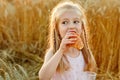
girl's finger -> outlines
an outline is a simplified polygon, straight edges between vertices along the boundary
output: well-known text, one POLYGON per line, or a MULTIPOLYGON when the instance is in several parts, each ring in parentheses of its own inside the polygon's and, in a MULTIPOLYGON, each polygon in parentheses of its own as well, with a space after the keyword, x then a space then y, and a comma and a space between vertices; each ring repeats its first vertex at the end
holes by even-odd
POLYGON ((77 40, 77 38, 72 38, 68 39, 69 41, 76 42, 77 40))
POLYGON ((74 34, 69 34, 71 33, 67 34, 66 34, 65 38, 67 39, 72 38, 76 38, 78 36, 74 34))
POLYGON ((73 39, 67 39, 63 42, 66 44, 74 44, 77 40, 77 38, 73 39))
POLYGON ((66 45, 71 44, 75 44, 75 42, 70 41, 66 41, 65 43, 66 45))

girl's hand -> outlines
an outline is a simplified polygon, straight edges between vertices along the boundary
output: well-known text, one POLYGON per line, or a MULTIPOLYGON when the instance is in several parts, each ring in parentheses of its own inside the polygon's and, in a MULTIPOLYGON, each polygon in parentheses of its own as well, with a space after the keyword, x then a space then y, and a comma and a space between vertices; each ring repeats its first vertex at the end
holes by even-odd
POLYGON ((84 44, 81 37, 78 35, 77 39, 78 37, 78 39, 74 45, 72 46, 79 50, 81 50, 84 46, 84 44))
POLYGON ((60 45, 59 50, 62 50, 64 53, 70 46, 71 45, 72 45, 76 43, 77 39, 77 35, 75 35, 75 32, 68 31, 64 37, 63 38, 60 45))

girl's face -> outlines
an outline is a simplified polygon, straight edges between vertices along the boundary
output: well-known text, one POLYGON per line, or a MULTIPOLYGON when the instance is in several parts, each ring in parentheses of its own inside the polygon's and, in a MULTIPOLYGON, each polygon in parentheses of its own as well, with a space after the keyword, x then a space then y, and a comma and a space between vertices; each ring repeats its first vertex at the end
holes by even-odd
POLYGON ((80 35, 82 31, 82 22, 80 16, 77 12, 70 10, 71 11, 66 11, 62 14, 59 16, 59 18, 58 27, 61 38, 63 38, 67 32, 74 31, 80 35))

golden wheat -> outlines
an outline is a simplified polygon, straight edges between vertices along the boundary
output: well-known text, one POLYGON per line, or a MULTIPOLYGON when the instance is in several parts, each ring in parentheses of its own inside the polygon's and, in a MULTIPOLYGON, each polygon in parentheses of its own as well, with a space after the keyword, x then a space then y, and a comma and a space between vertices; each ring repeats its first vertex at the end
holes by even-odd
MULTIPOLYGON (((50 12, 53 7, 60 1, 58 0, 49 0, 51 1, 45 0, 0 0, 0 56, 0 80, 6 79, 7 80, 27 80, 29 76, 29 80, 35 80, 39 79, 37 74, 43 62, 44 54, 47 47, 48 25, 50 12)), ((71 1, 77 2, 83 6, 86 10, 86 13, 88 20, 90 32, 88 33, 90 34, 89 39, 89 44, 92 51, 96 60, 98 67, 98 71, 97 80, 120 80, 120 35, 119 37, 120 31, 120 0, 73 0, 71 1)))

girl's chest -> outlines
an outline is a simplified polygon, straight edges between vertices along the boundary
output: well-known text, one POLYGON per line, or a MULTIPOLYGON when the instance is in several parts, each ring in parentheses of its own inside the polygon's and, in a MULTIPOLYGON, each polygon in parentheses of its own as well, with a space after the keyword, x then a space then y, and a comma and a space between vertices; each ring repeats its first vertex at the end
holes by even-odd
POLYGON ((77 56, 79 57, 74 58, 68 57, 68 61, 69 61, 71 67, 70 68, 68 71, 64 71, 66 72, 62 75, 62 79, 60 80, 85 80, 83 79, 82 79, 84 75, 82 74, 84 71, 85 63, 84 59, 82 55, 77 56))
POLYGON ((71 70, 78 72, 79 71, 83 71, 85 66, 85 61, 83 55, 80 53, 78 57, 74 58, 67 56, 67 58, 70 64, 71 68, 71 70))

